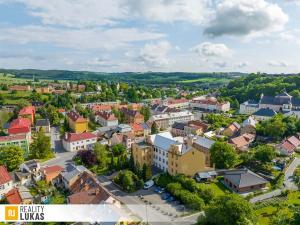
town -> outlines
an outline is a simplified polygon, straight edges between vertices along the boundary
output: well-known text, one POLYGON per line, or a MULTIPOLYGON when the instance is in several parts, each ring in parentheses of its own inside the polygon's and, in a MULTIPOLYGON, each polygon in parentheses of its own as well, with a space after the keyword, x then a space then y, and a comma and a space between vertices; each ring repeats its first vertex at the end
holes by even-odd
MULTIPOLYGON (((111 204, 122 209, 126 206, 130 213, 119 213, 123 223, 134 224, 141 220, 144 208, 138 210, 129 208, 131 204, 147 206, 150 214, 161 221, 170 221, 175 224, 180 223, 193 224, 200 220, 206 221, 213 220, 215 210, 222 214, 222 220, 235 221, 242 215, 250 220, 271 221, 278 219, 275 211, 286 208, 298 215, 295 206, 276 206, 280 203, 299 201, 300 195, 299 190, 300 142, 299 138, 300 126, 299 110, 300 106, 300 98, 292 96, 285 90, 274 90, 274 95, 267 96, 263 93, 257 93, 257 100, 251 99, 239 103, 220 91, 208 89, 202 93, 184 90, 180 87, 165 87, 162 95, 148 98, 152 90, 126 83, 92 82, 86 81, 82 82, 19 80, 8 74, 2 74, 3 77, 11 77, 13 82, 8 83, 4 80, 1 85, 1 108, 0 164, 1 198, 2 203, 13 204, 111 204), (242 207, 240 215, 233 215, 226 211, 237 207, 242 207), (113 99, 107 93, 118 96, 113 99), (108 100, 99 100, 106 95, 108 100)), ((258 79, 255 74, 239 79, 258 79)))

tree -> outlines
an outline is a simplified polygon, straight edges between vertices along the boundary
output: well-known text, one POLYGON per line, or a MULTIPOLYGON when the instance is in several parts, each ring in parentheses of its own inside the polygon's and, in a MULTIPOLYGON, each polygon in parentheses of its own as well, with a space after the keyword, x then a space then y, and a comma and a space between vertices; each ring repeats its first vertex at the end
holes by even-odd
POLYGON ((220 225, 218 224, 227 225, 251 225, 256 224, 256 221, 254 211, 250 203, 243 198, 235 194, 231 194, 229 195, 225 195, 217 197, 215 201, 210 204, 205 210, 205 215, 200 216, 198 219, 198 224, 201 225, 220 225))
POLYGON ((24 161, 24 152, 20 147, 16 146, 6 146, 0 148, 0 164, 5 166, 6 167, 8 171, 12 171, 18 168, 24 161))
POLYGON ((126 147, 122 144, 117 144, 112 147, 112 151, 114 156, 118 156, 123 155, 126 151, 126 147))
POLYGON ((143 183, 138 177, 138 176, 131 171, 127 170, 122 170, 124 171, 120 171, 116 177, 114 178, 114 182, 120 186, 124 191, 129 192, 133 192, 142 187, 143 183))
POLYGON ((75 157, 77 158, 78 157, 83 164, 88 167, 89 167, 93 166, 97 164, 97 160, 96 155, 93 151, 89 150, 80 150, 82 151, 78 151, 75 157))
POLYGON ((214 163, 216 168, 222 169, 226 168, 225 169, 231 168, 236 165, 238 158, 238 156, 235 150, 230 144, 224 142, 220 142, 219 141, 215 142, 210 151, 211 157, 212 162, 214 163))
POLYGON ((98 143, 97 142, 94 146, 94 153, 96 157, 98 165, 102 168, 105 168, 107 166, 108 156, 107 147, 98 143))
POLYGON ((150 166, 145 164, 144 163, 142 170, 142 176, 144 181, 146 181, 150 179, 151 179, 152 175, 152 171, 150 166))
POLYGON ((148 121, 151 115, 151 112, 149 106, 145 106, 147 105, 143 106, 142 107, 140 111, 140 112, 144 117, 144 121, 148 121))
POLYGON ((270 162, 275 158, 276 154, 274 147, 267 145, 259 145, 253 150, 255 150, 254 159, 255 159, 261 162, 261 163, 265 163, 270 162))
POLYGON ((158 128, 155 122, 154 121, 151 127, 151 134, 157 134, 158 132, 158 128))
POLYGON ((44 159, 53 157, 54 155, 53 151, 51 150, 51 146, 50 137, 46 136, 43 130, 41 130, 39 131, 33 135, 33 141, 31 145, 30 146, 30 158, 39 159, 44 159))

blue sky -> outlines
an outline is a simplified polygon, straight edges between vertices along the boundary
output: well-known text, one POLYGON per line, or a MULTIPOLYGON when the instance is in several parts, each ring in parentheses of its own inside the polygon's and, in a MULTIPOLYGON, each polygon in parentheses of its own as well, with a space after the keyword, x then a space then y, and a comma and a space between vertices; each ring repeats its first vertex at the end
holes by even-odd
POLYGON ((134 71, 175 71, 198 72, 229 71, 254 72, 299 73, 300 67, 300 0, 294 0, 120 0, 0 0, 0 68, 19 68, 85 70, 111 72, 134 71))

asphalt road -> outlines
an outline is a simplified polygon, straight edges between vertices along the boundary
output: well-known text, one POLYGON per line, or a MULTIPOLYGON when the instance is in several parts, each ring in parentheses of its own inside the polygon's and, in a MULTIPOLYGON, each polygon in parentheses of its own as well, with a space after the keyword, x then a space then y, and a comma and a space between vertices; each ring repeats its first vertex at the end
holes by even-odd
POLYGON ((293 181, 293 175, 298 166, 300 166, 300 158, 295 158, 292 162, 288 167, 285 172, 285 176, 284 185, 286 189, 291 190, 297 190, 298 188, 293 181))

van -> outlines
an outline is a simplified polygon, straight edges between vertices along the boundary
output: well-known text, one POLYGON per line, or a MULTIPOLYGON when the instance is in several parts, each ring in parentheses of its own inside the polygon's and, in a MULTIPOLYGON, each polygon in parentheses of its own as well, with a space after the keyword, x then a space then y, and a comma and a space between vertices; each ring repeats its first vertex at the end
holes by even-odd
POLYGON ((149 189, 150 188, 154 185, 154 181, 152 180, 148 180, 150 181, 145 182, 144 187, 144 189, 149 189))

